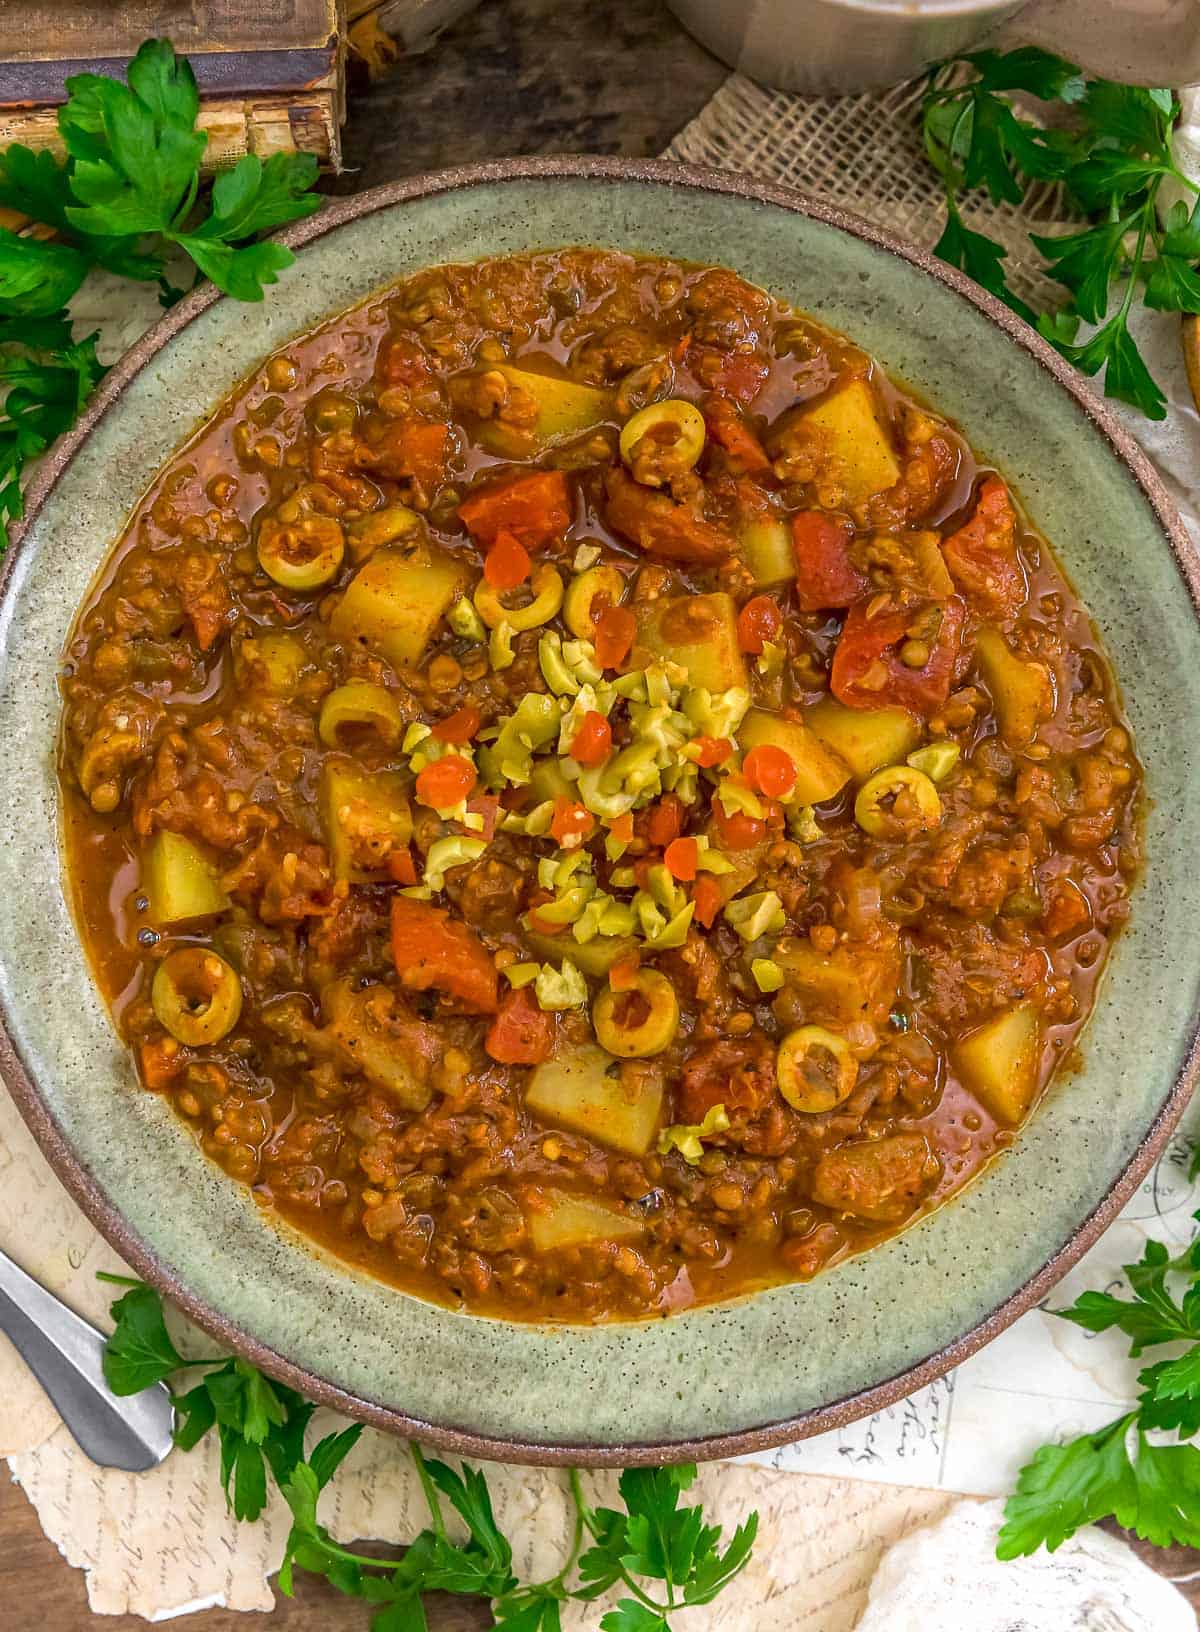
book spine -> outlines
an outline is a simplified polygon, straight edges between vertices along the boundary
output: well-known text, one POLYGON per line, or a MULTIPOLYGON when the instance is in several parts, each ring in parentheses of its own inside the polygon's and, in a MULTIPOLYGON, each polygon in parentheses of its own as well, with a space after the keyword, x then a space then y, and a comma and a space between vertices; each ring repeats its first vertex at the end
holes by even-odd
MULTIPOLYGON (((265 159, 275 152, 312 152, 326 169, 341 170, 341 150, 336 89, 323 89, 286 96, 204 101, 197 123, 209 136, 202 167, 206 174, 232 166, 244 155, 251 152, 265 159)), ((61 157, 63 149, 57 126, 57 109, 47 107, 26 110, 0 109, 0 149, 16 141, 36 150, 47 149, 61 157)))

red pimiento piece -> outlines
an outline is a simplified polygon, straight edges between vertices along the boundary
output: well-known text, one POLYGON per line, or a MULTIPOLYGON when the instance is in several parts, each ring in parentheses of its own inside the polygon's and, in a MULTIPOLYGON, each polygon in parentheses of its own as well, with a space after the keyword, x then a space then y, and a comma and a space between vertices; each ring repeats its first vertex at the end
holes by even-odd
POLYGON ((493 961, 477 935, 465 924, 450 917, 450 912, 399 894, 392 901, 391 932, 392 953, 401 987, 410 990, 437 990, 470 1012, 493 1013, 497 1006, 497 978, 493 961))
POLYGON ((766 822, 741 811, 727 812, 718 797, 712 804, 713 818, 721 849, 740 850, 751 848, 762 841, 766 833, 766 822))
POLYGON ((835 697, 846 706, 858 708, 901 707, 926 717, 946 703, 959 653, 966 604, 957 595, 944 602, 909 610, 884 607, 871 614, 872 601, 858 601, 849 611, 833 659, 829 684, 835 697), (922 628, 924 621, 937 627, 928 641, 929 660, 919 667, 908 666, 899 655, 911 639, 910 630, 922 628))
POLYGON ((743 764, 744 773, 753 788, 771 798, 785 799, 795 786, 797 778, 797 770, 794 760, 783 748, 769 744, 762 744, 753 748, 746 754, 743 764))
POLYGON ((548 1059, 553 1049, 556 1027, 555 1016, 540 1009, 530 987, 506 992, 485 1037, 484 1046, 487 1053, 496 1063, 512 1065, 536 1065, 548 1059))
POLYGON ((478 816, 482 819, 482 826, 475 827, 459 824, 463 831, 471 836, 480 838, 489 843, 494 837, 500 809, 500 800, 496 795, 476 794, 467 800, 467 814, 478 816))
POLYGON ((498 533, 483 561, 483 576, 490 586, 500 592, 514 589, 528 579, 531 568, 530 555, 522 543, 509 531, 503 530, 498 533))
POLYGON ((627 843, 634 838, 634 824, 632 812, 626 812, 608 821, 607 825, 612 835, 618 842, 627 843))
POLYGON ((664 855, 664 862, 672 876, 679 881, 687 882, 695 879, 699 852, 696 840, 691 837, 681 837, 672 841, 666 848, 664 855))
POLYGON ((411 851, 406 847, 392 850, 388 858, 388 872, 393 881, 408 888, 417 884, 417 875, 411 851))
POLYGON ((586 713, 575 736, 570 745, 570 755, 583 766, 592 767, 602 764, 609 756, 612 750, 612 730, 608 720, 603 714, 593 710, 586 713))
POLYGON ((422 769, 416 779, 415 790, 418 801, 438 810, 444 810, 457 804, 467 796, 476 784, 477 776, 474 768, 463 756, 449 754, 422 769))
POLYGON ((648 808, 646 822, 646 837, 651 844, 663 849, 681 834, 684 820, 684 806, 676 795, 668 793, 655 804, 648 808))
POLYGON ((738 616, 737 625, 739 645, 742 651, 753 654, 761 654, 767 642, 776 640, 782 627, 782 613, 778 604, 771 596, 763 594, 754 597, 742 608, 738 616))
POLYGON ((868 591, 868 579, 852 562, 849 552, 852 530, 847 520, 819 511, 804 511, 793 516, 791 524, 794 556, 797 573, 795 589, 799 606, 805 610, 820 610, 849 606, 868 591))
POLYGON ((991 617, 1012 616, 1028 598, 1028 583, 1017 553, 1016 534, 1017 518, 1007 489, 999 477, 987 477, 980 488, 976 509, 970 521, 943 542, 943 557, 957 587, 991 617))
POLYGON ((564 797, 555 799, 554 812, 550 826, 550 833, 561 847, 571 847, 588 836, 594 827, 595 819, 585 806, 564 797))
POLYGON ((455 711, 434 725, 432 729, 432 736, 441 742, 459 745, 465 744, 473 739, 479 730, 482 718, 480 710, 474 706, 468 705, 455 711))
POLYGON ((723 904, 722 891, 716 879, 711 874, 703 874, 697 879, 693 893, 694 917, 697 922, 706 929, 711 927, 723 904))
POLYGON ((609 972, 609 985, 613 991, 631 990, 636 986, 640 963, 639 954, 635 951, 626 955, 613 964, 609 972))
POLYGON ((594 626, 593 640, 596 662, 604 669, 617 669, 627 658, 637 632, 637 622, 633 613, 622 606, 609 606, 602 611, 594 626))
POLYGON ((693 759, 700 768, 712 768, 725 762, 733 753, 733 745, 728 738, 719 738, 703 735, 692 739, 693 759))
POLYGON ((560 471, 538 471, 510 480, 490 485, 472 492, 458 507, 459 517, 476 542, 491 545, 502 531, 510 532, 530 550, 562 537, 570 524, 572 514, 570 490, 566 474, 560 471))

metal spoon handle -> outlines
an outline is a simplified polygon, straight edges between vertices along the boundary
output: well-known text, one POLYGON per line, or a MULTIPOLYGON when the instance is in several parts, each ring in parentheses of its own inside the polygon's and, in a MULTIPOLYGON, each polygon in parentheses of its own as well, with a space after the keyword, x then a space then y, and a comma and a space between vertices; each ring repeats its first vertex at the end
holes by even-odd
POLYGON ((174 1411, 169 1392, 162 1384, 125 1398, 113 1395, 102 1374, 103 1336, 0 1252, 0 1328, 7 1334, 57 1408, 82 1450, 97 1464, 138 1473, 159 1464, 171 1449, 174 1411))

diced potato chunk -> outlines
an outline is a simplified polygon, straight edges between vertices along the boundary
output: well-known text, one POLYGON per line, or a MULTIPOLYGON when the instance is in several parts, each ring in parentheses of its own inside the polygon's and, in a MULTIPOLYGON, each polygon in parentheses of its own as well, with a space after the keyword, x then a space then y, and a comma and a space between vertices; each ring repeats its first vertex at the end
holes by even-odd
POLYGON ((230 899, 221 885, 217 868, 192 841, 176 833, 164 830, 154 835, 145 859, 144 884, 150 903, 150 915, 154 923, 163 926, 181 924, 222 913, 230 907, 230 899))
POLYGON ((1035 736, 1039 723, 1049 717, 1054 707, 1054 688, 1048 669, 1039 662, 1022 659, 1012 652, 1000 630, 990 624, 979 629, 976 639, 976 656, 1000 722, 1002 738, 1012 748, 1026 747, 1035 736))
POLYGON ((641 1069, 629 1069, 596 1044, 585 1044, 535 1068, 526 1093, 526 1106, 534 1115, 592 1138, 604 1145, 638 1158, 648 1153, 659 1125, 663 1093, 662 1081, 641 1069))
POLYGON ((235 674, 239 687, 250 692, 262 692, 274 697, 289 697, 295 693, 306 661, 305 647, 297 634, 285 631, 265 631, 252 638, 243 640, 235 655, 235 674))
POLYGON ((836 390, 801 415, 802 422, 829 455, 829 476, 840 484, 849 503, 857 504, 891 487, 899 480, 900 470, 885 431, 878 418, 872 392, 865 380, 856 379, 836 390))
POLYGON ((849 780, 850 772, 846 762, 804 723, 758 708, 752 708, 747 714, 738 733, 739 746, 747 752, 757 746, 770 744, 781 748, 788 753, 798 770, 794 798, 803 804, 818 804, 833 797, 849 780))
POLYGON ((591 1198, 548 1189, 540 1199, 543 1205, 529 1209, 527 1217, 529 1237, 535 1252, 542 1253, 598 1242, 621 1240, 639 1236, 643 1230, 642 1222, 617 1212, 611 1207, 591 1198))
POLYGON ((849 708, 828 697, 807 712, 805 721, 811 730, 847 763, 855 780, 864 781, 878 769, 903 762, 920 740, 920 726, 916 718, 903 709, 891 707, 871 710, 849 708))
POLYGON ((835 1028, 863 1019, 881 1025, 895 1001, 901 972, 898 939, 874 945, 840 942, 828 953, 819 952, 808 937, 786 937, 778 943, 772 956, 785 975, 785 990, 789 995, 789 1014, 794 1016, 794 1000, 798 997, 803 1005, 805 1022, 829 1023, 835 1028))
POLYGON ((471 575, 466 564, 420 539, 405 546, 378 550, 354 576, 332 615, 329 626, 336 639, 372 647, 397 668, 417 665, 443 616, 464 591, 471 575))
POLYGON ((1029 1109, 1038 1086, 1040 1049, 1038 1011, 1032 1004, 1017 1004, 996 1016, 958 1042, 953 1051, 953 1058, 963 1082, 1000 1123, 1013 1127, 1022 1121, 1029 1109))
POLYGON ((689 595, 650 604, 641 615, 637 641, 657 659, 672 661, 688 669, 688 685, 718 692, 748 683, 737 632, 737 611, 733 598, 724 592, 705 595, 689 595))
POLYGON ((791 529, 783 519, 761 516, 745 524, 739 535, 741 559, 759 589, 777 588, 792 582, 797 576, 791 529))
POLYGON ((320 793, 321 820, 335 878, 359 883, 386 878, 391 852, 409 845, 413 826, 407 783, 398 773, 385 771, 370 773, 350 760, 330 759, 322 767, 320 793))
MULTIPOLYGON (((557 440, 581 433, 611 417, 614 410, 611 396, 608 392, 572 381, 507 365, 500 365, 497 370, 513 388, 533 398, 537 404, 537 416, 529 430, 535 447, 539 450, 557 440)), ((487 420, 480 429, 480 440, 503 451, 513 439, 513 433, 501 421, 487 420)), ((513 445, 529 452, 527 437, 513 445)))
POLYGON ((422 1022, 396 1011, 394 995, 379 986, 356 992, 347 981, 338 981, 323 989, 321 999, 328 1032, 349 1065, 392 1096, 400 1107, 416 1112, 426 1109, 432 1098, 432 1088, 416 1068, 422 1046, 437 1045, 436 1034, 422 1022))

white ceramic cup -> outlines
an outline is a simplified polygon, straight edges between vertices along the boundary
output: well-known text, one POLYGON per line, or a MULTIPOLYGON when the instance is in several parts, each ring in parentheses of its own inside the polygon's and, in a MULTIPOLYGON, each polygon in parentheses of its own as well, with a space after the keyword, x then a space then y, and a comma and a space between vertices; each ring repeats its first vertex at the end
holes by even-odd
POLYGON ((811 93, 838 93, 882 87, 913 76, 933 62, 988 44, 1036 43, 1104 77, 1140 84, 1177 86, 1200 81, 1200 0, 1039 0, 1022 5, 1020 0, 667 0, 679 19, 708 49, 741 72, 775 87, 811 93))

